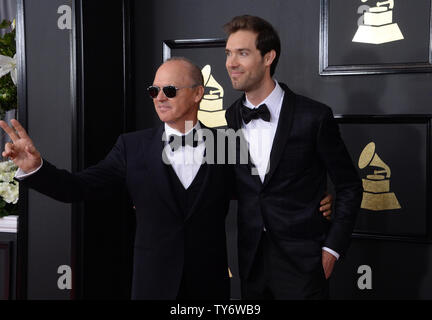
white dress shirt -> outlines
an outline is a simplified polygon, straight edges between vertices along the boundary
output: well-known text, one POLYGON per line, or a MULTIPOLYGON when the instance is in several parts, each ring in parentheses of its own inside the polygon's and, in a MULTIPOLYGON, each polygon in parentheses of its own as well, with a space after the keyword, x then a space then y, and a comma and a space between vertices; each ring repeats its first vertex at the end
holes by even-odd
POLYGON ((251 159, 255 166, 262 182, 263 182, 268 169, 269 160, 272 146, 277 127, 280 112, 284 96, 284 92, 277 82, 275 80, 276 86, 269 96, 256 106, 251 103, 246 97, 245 106, 251 109, 256 108, 262 104, 266 104, 270 112, 270 121, 267 122, 262 119, 251 120, 248 124, 243 123, 242 127, 245 138, 248 143, 249 151, 251 159))
MULTIPOLYGON (((245 106, 251 109, 257 108, 262 104, 266 104, 270 112, 270 121, 268 122, 261 119, 253 119, 247 125, 243 120, 242 127, 245 138, 248 143, 250 157, 256 168, 262 182, 264 182, 265 176, 269 169, 269 165, 270 155, 277 127, 284 96, 285 93, 278 83, 279 82, 275 81, 275 87, 271 93, 263 101, 256 105, 253 105, 248 99, 246 94, 245 106)), ((338 259, 339 258, 339 254, 330 248, 324 247, 322 249, 330 253, 338 259)))
MULTIPOLYGON (((189 145, 181 146, 174 152, 167 142, 164 151, 175 172, 185 189, 186 189, 191 185, 201 166, 204 157, 205 145, 201 135, 197 134, 198 138, 198 144, 195 148, 189 145)), ((194 129, 198 131, 198 130, 202 129, 198 121, 195 126, 183 134, 175 129, 171 128, 168 124, 165 123, 165 131, 167 138, 172 134, 180 136, 186 135, 194 129)))

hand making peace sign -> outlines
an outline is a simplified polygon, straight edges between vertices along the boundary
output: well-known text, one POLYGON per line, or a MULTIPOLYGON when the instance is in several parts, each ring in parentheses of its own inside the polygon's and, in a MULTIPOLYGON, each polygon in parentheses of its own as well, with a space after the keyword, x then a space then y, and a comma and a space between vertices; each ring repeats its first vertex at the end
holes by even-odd
POLYGON ((22 170, 26 173, 31 172, 37 169, 40 165, 42 160, 40 154, 36 148, 35 148, 33 143, 26 131, 18 121, 12 118, 11 122, 13 129, 4 121, 0 121, 0 126, 9 136, 12 141, 12 143, 9 142, 5 144, 5 149, 2 154, 3 157, 8 157, 22 170))

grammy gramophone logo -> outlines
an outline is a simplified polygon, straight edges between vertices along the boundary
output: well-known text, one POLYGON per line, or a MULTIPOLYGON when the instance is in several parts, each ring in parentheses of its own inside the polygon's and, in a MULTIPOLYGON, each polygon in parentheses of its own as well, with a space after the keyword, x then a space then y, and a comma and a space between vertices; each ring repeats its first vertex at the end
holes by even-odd
MULTIPOLYGON (((394 0, 387 1, 377 2, 375 7, 364 6, 368 9, 364 12, 363 19, 363 24, 360 24, 356 33, 352 41, 356 42, 374 44, 381 44, 404 39, 398 24, 393 22, 393 16, 394 0)), ((369 0, 360 0, 364 3, 369 0)), ((359 9, 363 7, 362 5, 359 9)))
POLYGON ((224 90, 222 86, 215 80, 211 73, 211 65, 207 65, 203 67, 202 72, 204 80, 205 92, 198 111, 198 118, 202 123, 208 127, 218 127, 226 125, 225 112, 223 108, 223 104, 224 90))
POLYGON ((372 175, 368 175, 362 179, 363 187, 363 197, 361 205, 361 208, 368 210, 377 211, 399 209, 401 208, 394 192, 390 192, 390 183, 391 171, 389 166, 380 158, 376 152, 374 142, 370 142, 363 150, 358 161, 358 165, 360 169, 364 169, 367 167, 372 167, 376 168, 372 175))

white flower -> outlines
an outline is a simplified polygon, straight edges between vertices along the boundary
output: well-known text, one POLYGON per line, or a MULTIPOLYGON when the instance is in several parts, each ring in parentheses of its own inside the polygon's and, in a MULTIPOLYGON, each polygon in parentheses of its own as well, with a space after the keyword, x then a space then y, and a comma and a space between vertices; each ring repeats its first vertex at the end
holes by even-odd
POLYGON ((17 76, 16 59, 16 53, 13 58, 12 58, 8 56, 0 55, 0 77, 2 77, 10 72, 11 73, 11 77, 15 85, 16 85, 17 76))
POLYGON ((7 192, 8 183, 2 182, 0 184, 0 195, 6 192, 7 192))
POLYGON ((16 204, 18 200, 19 197, 18 186, 14 184, 6 183, 0 183, 0 195, 3 199, 5 202, 10 203, 16 204))
POLYGON ((17 167, 11 160, 7 161, 0 162, 0 196, 5 202, 15 204, 17 203, 19 196, 19 184, 14 178, 17 167))
POLYGON ((6 172, 15 172, 17 170, 17 166, 15 165, 13 161, 10 160, 6 161, 0 162, 0 171, 1 173, 6 172))
POLYGON ((13 179, 15 175, 15 172, 0 172, 0 181, 5 182, 15 182, 15 180, 13 179))

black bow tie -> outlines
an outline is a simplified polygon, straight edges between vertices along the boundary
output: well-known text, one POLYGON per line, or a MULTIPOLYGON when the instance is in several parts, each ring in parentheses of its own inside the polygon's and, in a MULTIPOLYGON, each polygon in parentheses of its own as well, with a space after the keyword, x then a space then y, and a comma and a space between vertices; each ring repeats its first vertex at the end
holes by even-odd
POLYGON ((169 138, 168 143, 170 146, 173 152, 177 150, 181 146, 189 145, 190 146, 194 147, 194 148, 198 146, 198 141, 194 140, 194 138, 197 132, 198 131, 194 129, 186 135, 181 136, 174 134, 169 135, 169 138))
POLYGON ((241 109, 242 118, 246 124, 250 122, 251 120, 260 118, 268 122, 270 121, 270 113, 268 108, 266 104, 261 104, 258 108, 252 109, 249 108, 243 105, 241 109))

